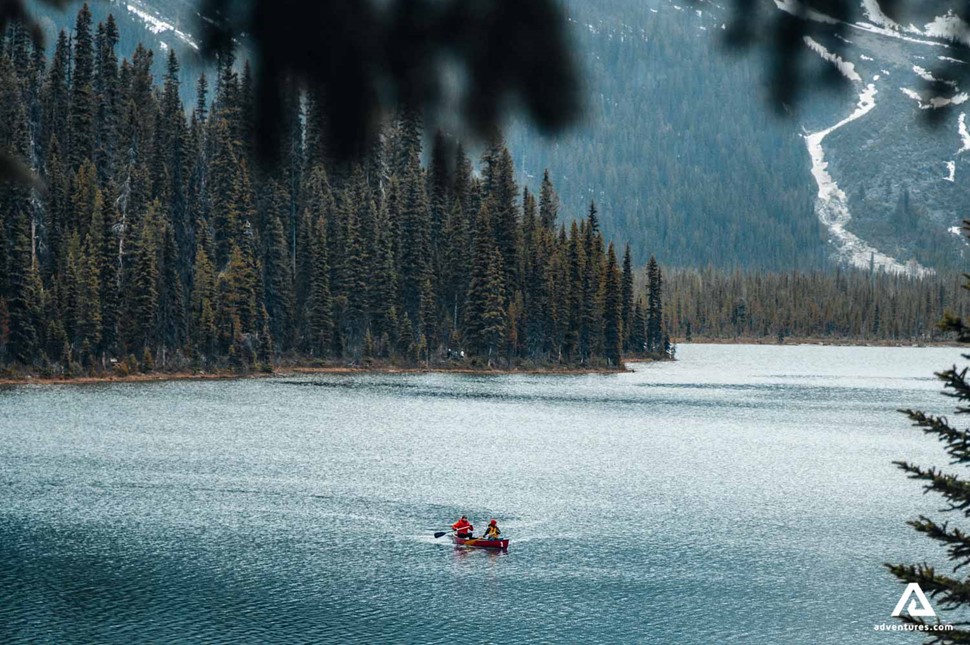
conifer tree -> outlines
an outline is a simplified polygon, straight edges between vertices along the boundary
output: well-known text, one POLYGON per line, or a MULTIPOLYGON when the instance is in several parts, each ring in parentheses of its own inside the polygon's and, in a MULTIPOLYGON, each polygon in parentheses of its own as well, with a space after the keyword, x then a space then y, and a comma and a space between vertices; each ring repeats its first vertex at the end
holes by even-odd
POLYGON ((444 228, 443 237, 444 250, 441 265, 442 303, 452 322, 452 329, 461 322, 464 302, 467 293, 470 274, 467 220, 462 210, 460 201, 455 199, 444 228))
POLYGON ((630 339, 631 351, 637 354, 643 354, 646 350, 646 317, 643 302, 639 299, 634 308, 632 328, 630 334, 630 339))
POLYGON ((620 366, 623 340, 622 293, 621 278, 613 244, 610 243, 607 253, 607 263, 604 281, 603 331, 603 355, 612 366, 620 366))
MULTIPOLYGON (((917 583, 922 590, 935 600, 936 605, 948 612, 964 610, 970 605, 966 576, 958 573, 970 563, 970 534, 952 522, 940 522, 926 515, 907 522, 919 533, 933 540, 946 549, 947 557, 953 566, 952 572, 940 571, 927 564, 885 564, 890 572, 903 583, 917 583)), ((917 429, 943 443, 950 462, 949 472, 933 467, 923 467, 907 461, 894 461, 895 465, 905 472, 909 478, 922 482, 924 491, 940 495, 946 502, 944 510, 956 514, 965 520, 970 517, 970 480, 954 467, 966 467, 970 462, 970 446, 967 441, 968 430, 959 428, 946 417, 933 415, 914 410, 903 410, 917 429)), ((967 369, 954 367, 937 375, 948 394, 960 403, 956 413, 965 413, 970 396, 970 383, 967 379, 967 369)), ((970 640, 970 632, 965 623, 951 621, 956 629, 931 632, 934 638, 930 642, 943 644, 964 643, 970 640)), ((964 320, 949 313, 941 323, 941 328, 956 333, 959 341, 964 344, 970 343, 970 330, 964 320)), ((900 618, 903 622, 914 625, 936 625, 942 622, 940 615, 931 620, 904 612, 900 618)))
POLYGON ((95 135, 94 128, 97 97, 94 93, 94 49, 91 31, 92 16, 88 7, 85 3, 77 15, 73 40, 73 64, 71 72, 71 95, 69 119, 70 145, 70 160, 72 168, 78 168, 84 161, 92 159, 95 149, 95 135))
POLYGON ((7 303, 7 314, 9 321, 8 352, 17 361, 28 365, 35 357, 41 340, 38 328, 41 322, 42 286, 40 282, 40 276, 33 258, 28 221, 26 215, 20 213, 14 218, 13 233, 13 250, 11 261, 9 296, 7 303))
POLYGON ((327 230, 326 224, 322 217, 318 217, 312 229, 312 253, 310 257, 310 278, 309 291, 305 307, 304 322, 304 349, 314 357, 327 357, 332 350, 333 330, 332 307, 330 285, 330 271, 328 259, 327 230))
POLYGON ((197 248, 193 272, 194 280, 191 301, 191 323, 193 343, 196 350, 205 356, 211 355, 215 350, 216 337, 217 333, 215 305, 216 295, 216 281, 215 270, 202 243, 197 248))
POLYGON ((118 84, 118 63, 115 49, 120 37, 114 17, 110 13, 105 22, 99 24, 95 45, 96 57, 94 88, 96 105, 95 120, 95 139, 94 143, 96 150, 95 161, 102 184, 115 176, 120 103, 120 90, 118 84))
POLYGON ((544 171, 540 194, 539 209, 539 218, 541 226, 549 230, 554 230, 558 216, 559 201, 554 189, 547 169, 544 171))
POLYGON ((160 205, 154 201, 140 219, 138 230, 132 245, 133 259, 127 292, 129 300, 127 320, 129 333, 129 344, 131 351, 139 355, 155 344, 158 319, 158 294, 159 272, 158 263, 159 247, 158 230, 160 205))
POLYGON ((647 268, 648 294, 647 299, 646 344, 647 352, 651 354, 657 354, 662 352, 663 340, 663 334, 662 321, 663 317, 662 302, 662 286, 663 282, 661 269, 655 258, 651 256, 647 268))
POLYGON ((633 275, 631 251, 630 246, 626 245, 623 259, 621 283, 621 316, 624 331, 623 336, 623 345, 624 351, 629 351, 631 343, 631 333, 633 325, 634 305, 634 279, 633 275))
POLYGON ((295 298, 293 280, 287 242, 282 221, 277 215, 269 225, 264 258, 264 300, 270 325, 269 330, 277 347, 286 347, 289 329, 291 328, 295 298))
POLYGON ((179 266, 181 255, 178 249, 172 225, 168 224, 162 227, 161 239, 158 295, 159 303, 158 311, 159 327, 157 335, 163 348, 162 363, 167 362, 167 351, 183 348, 187 333, 187 322, 185 308, 185 298, 179 266))
POLYGON ((49 148, 50 140, 58 134, 68 135, 67 123, 70 102, 69 85, 70 44, 66 32, 62 30, 59 33, 52 60, 42 92, 41 102, 42 120, 43 129, 42 142, 45 159, 49 159, 50 150, 49 148))
POLYGON ((510 298, 518 287, 518 247, 519 221, 516 200, 518 192, 514 179, 514 171, 511 156, 504 144, 498 142, 486 155, 484 161, 484 176, 486 196, 495 242, 501 255, 505 273, 504 281, 509 291, 506 296, 510 298))
POLYGON ((504 271, 501 254, 493 241, 491 227, 491 217, 487 206, 483 206, 477 218, 478 228, 476 233, 475 250, 466 305, 464 331, 471 353, 486 357, 490 366, 495 352, 501 346, 506 324, 504 271))
POLYGON ((422 292, 425 284, 431 277, 430 252, 430 209, 427 198, 424 179, 416 156, 412 156, 402 188, 403 196, 400 224, 400 281, 402 300, 404 311, 413 320, 418 319, 422 292))

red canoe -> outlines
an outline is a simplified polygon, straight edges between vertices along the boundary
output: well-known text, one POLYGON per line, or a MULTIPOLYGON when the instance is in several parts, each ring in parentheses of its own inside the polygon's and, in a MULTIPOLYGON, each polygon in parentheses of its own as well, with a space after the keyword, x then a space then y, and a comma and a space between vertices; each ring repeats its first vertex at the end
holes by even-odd
POLYGON ((469 539, 451 535, 455 544, 470 547, 497 549, 507 550, 510 540, 508 539, 488 540, 490 539, 474 538, 469 539))

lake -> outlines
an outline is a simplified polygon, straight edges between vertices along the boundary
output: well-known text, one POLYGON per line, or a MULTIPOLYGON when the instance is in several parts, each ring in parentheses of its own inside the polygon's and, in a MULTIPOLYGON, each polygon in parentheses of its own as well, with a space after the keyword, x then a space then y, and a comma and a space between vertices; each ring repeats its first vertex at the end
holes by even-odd
POLYGON ((860 643, 921 643, 920 635, 874 632, 874 624, 887 622, 903 589, 881 563, 940 561, 942 551, 904 524, 943 505, 890 464, 895 458, 944 467, 947 458, 936 442, 912 429, 897 407, 952 412, 932 373, 961 361, 959 348, 683 345, 675 363, 636 364, 625 374, 572 376, 412 374, 326 375, 223 381, 8 387, 0 390, 0 642, 431 642, 860 643), (507 554, 463 549, 431 536, 465 513, 480 530, 493 517, 512 541, 507 554))

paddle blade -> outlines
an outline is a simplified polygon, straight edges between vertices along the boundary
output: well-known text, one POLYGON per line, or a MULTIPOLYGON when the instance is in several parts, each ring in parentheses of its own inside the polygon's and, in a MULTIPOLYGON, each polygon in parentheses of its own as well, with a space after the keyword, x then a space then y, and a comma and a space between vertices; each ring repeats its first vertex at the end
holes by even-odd
POLYGON ((449 532, 445 531, 441 531, 443 532, 435 532, 434 534, 434 538, 439 538, 447 534, 449 532))

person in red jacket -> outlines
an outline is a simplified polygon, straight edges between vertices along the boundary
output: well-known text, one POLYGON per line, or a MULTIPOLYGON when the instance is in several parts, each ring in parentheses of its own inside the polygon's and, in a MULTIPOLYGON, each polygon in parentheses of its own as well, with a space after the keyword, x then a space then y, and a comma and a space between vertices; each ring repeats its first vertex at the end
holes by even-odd
POLYGON ((460 519, 452 525, 452 528, 456 533, 458 537, 467 538, 473 537, 472 536, 474 528, 468 520, 466 515, 462 515, 460 519))

